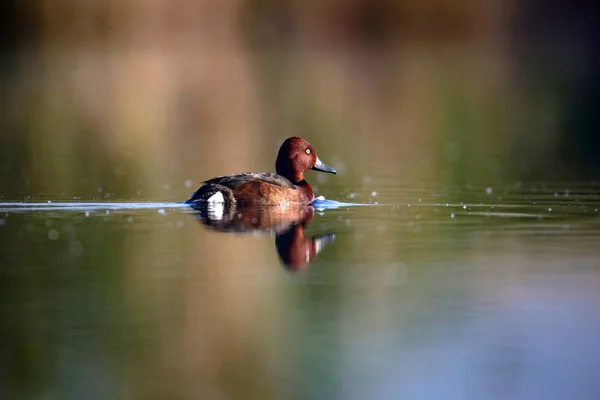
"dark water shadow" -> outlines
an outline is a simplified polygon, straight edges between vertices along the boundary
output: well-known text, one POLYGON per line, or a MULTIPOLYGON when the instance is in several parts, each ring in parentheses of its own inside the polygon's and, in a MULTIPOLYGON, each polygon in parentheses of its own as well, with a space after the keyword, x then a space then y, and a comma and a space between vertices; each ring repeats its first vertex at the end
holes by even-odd
POLYGON ((215 231, 233 234, 274 235, 276 248, 280 259, 285 269, 289 271, 297 271, 306 270, 324 248, 335 241, 336 235, 334 231, 310 236, 306 236, 306 230, 312 221, 315 209, 311 206, 303 206, 285 207, 281 206, 255 207, 250 206, 242 207, 207 204, 194 206, 196 218, 204 225, 215 231))

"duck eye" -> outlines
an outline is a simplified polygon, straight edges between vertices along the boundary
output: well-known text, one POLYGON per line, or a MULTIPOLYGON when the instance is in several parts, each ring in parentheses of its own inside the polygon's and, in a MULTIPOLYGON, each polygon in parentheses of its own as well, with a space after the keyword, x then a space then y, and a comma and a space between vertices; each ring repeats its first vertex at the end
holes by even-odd
POLYGON ((311 154, 311 150, 308 148, 305 150, 306 154, 311 154))

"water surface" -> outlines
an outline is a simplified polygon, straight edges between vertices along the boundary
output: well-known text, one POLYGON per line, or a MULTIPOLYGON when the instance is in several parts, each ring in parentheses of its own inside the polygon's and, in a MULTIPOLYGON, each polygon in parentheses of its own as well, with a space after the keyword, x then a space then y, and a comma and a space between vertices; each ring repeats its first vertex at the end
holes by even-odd
POLYGON ((359 188, 324 194, 329 200, 371 205, 367 207, 321 202, 307 214, 294 208, 248 217, 245 229, 218 222, 209 223, 196 211, 177 203, 131 202, 5 202, 0 205, 1 264, 0 275, 3 398, 307 398, 324 399, 403 398, 594 399, 600 389, 596 375, 600 369, 600 318, 596 312, 600 304, 600 188, 594 183, 568 184, 514 183, 499 187, 454 187, 402 184, 381 178, 359 188), (307 250, 318 237, 328 237, 316 253, 294 267, 292 249, 307 250))

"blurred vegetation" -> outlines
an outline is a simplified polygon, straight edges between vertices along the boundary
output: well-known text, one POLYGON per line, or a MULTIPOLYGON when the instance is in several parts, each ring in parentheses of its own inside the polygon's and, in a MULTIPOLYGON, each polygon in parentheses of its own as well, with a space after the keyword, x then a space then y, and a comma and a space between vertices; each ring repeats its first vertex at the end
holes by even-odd
POLYGON ((383 172, 401 174, 416 179, 448 179, 455 182, 537 179, 590 179, 598 172, 597 129, 598 65, 596 27, 587 6, 538 2, 364 1, 150 1, 143 4, 101 0, 85 1, 3 2, 9 24, 4 26, 2 90, 1 194, 6 200, 32 196, 102 198, 108 193, 121 198, 184 198, 191 189, 182 184, 222 173, 246 170, 270 170, 278 143, 289 135, 303 135, 325 155, 346 166, 340 186, 383 172))

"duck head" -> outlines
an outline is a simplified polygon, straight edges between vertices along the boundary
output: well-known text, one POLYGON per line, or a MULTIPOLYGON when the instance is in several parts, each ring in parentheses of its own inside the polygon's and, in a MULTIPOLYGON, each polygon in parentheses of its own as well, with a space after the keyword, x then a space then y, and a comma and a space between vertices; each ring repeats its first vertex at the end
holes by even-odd
POLYGON ((290 137, 284 141, 279 150, 276 162, 276 173, 285 177, 295 184, 304 180, 304 172, 311 169, 318 171, 336 174, 335 170, 324 163, 319 159, 313 147, 305 140, 299 137, 290 137))

